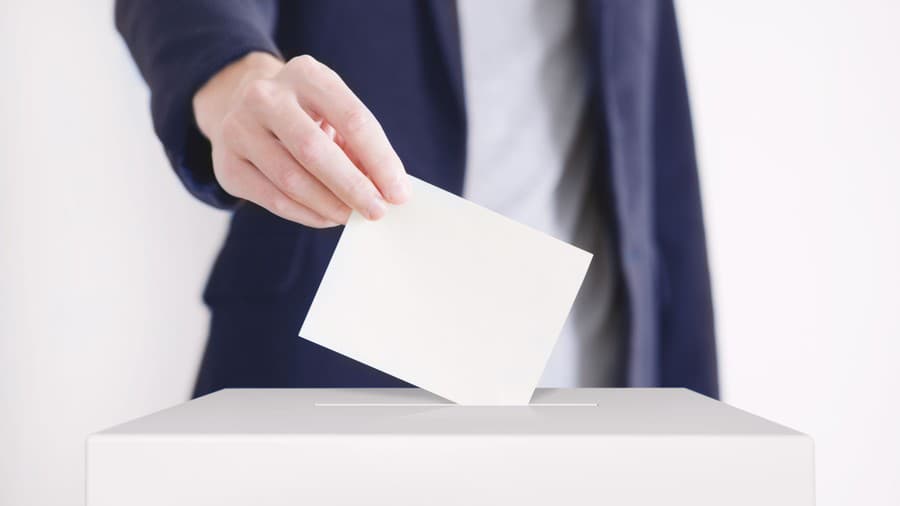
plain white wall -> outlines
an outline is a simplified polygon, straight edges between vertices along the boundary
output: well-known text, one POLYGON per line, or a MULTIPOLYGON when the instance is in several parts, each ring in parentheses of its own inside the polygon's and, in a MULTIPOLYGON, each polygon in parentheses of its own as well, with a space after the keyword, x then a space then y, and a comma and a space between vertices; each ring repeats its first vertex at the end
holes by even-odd
MULTIPOLYGON (((900 357, 900 266, 900 133, 898 4, 891 2, 678 2, 698 135, 717 306, 724 393, 728 402, 812 434, 817 442, 819 504, 900 505, 900 412, 897 407, 900 374, 894 366, 900 357)), ((0 88, 0 474, 0 505, 81 505, 83 494, 83 440, 86 434, 184 400, 188 396, 207 325, 199 295, 227 217, 195 202, 178 186, 151 131, 145 89, 111 24, 111 2, 5 3, 0 21, 0 61, 5 62, 0 88)))
POLYGON ((766 1, 745 2, 678 2, 696 125, 714 282, 724 395, 727 402, 814 435, 816 441, 819 505, 900 505, 900 295, 900 32, 900 3, 889 1, 766 1))
POLYGON ((0 305, 0 506, 83 504, 84 435, 187 399, 208 323, 199 296, 228 216, 198 204, 185 193, 168 168, 149 121, 148 94, 112 24, 111 1, 75 2, 5 2, 0 20, 0 105, 0 305))

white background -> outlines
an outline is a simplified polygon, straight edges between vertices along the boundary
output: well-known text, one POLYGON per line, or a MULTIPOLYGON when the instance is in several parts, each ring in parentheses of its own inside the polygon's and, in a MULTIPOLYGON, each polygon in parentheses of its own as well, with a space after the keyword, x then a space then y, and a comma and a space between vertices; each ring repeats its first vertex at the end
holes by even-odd
MULTIPOLYGON (((900 4, 893 2, 767 2, 678 2, 695 115, 716 300, 724 397, 729 403, 812 434, 816 438, 819 505, 900 505, 900 370, 900 121, 900 4)), ((113 28, 110 2, 4 2, 0 23, 0 220, 0 505, 77 505, 83 502, 83 441, 86 434, 184 400, 189 393, 208 322, 199 295, 228 217, 189 199, 168 168, 150 127, 146 91, 113 28)))

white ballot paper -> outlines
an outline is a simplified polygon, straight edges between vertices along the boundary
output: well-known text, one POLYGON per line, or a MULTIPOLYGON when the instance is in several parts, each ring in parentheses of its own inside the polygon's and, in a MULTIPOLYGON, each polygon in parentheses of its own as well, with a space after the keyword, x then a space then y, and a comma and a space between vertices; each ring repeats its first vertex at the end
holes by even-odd
POLYGON ((405 205, 389 207, 383 219, 371 223, 354 212, 348 222, 298 335, 452 401, 463 404, 490 405, 528 404, 586 273, 592 255, 588 253, 422 181, 411 177, 412 197, 405 205))

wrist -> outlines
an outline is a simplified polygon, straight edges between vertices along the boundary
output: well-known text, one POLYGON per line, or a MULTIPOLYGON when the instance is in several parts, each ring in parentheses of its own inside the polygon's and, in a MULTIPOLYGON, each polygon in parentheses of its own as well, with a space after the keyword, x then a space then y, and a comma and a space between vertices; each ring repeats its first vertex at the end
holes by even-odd
POLYGON ((257 79, 270 78, 280 72, 285 63, 269 53, 259 52, 252 52, 224 67, 210 78, 195 94, 192 101, 193 112, 199 129, 207 138, 211 138, 227 112, 228 105, 239 90, 247 83, 257 79))

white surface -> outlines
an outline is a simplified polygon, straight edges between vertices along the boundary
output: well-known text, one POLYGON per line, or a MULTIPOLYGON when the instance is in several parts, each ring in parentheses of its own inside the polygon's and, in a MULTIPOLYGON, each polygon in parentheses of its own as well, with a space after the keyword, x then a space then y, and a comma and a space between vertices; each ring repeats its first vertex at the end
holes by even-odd
POLYGON ((343 232, 300 331, 300 336, 458 403, 469 404, 528 404, 587 270, 591 254, 511 220, 411 176, 413 193, 407 204, 390 208, 383 219, 373 223, 353 214, 343 232))
POLYGON ((356 390, 311 389, 307 390, 226 390, 91 436, 88 445, 88 506, 183 504, 243 505, 250 496, 257 503, 277 505, 313 503, 322 505, 389 504, 393 506, 470 504, 567 505, 623 504, 636 506, 666 504, 799 506, 813 504, 813 443, 807 436, 685 390, 618 389, 538 390, 532 406, 463 406, 444 403, 423 391, 410 389, 356 390))
POLYGON ((84 438, 91 432, 184 401, 190 394, 207 329, 207 313, 199 298, 228 216, 204 206, 187 195, 168 166, 150 125, 148 92, 112 26, 111 2, 1 2, 0 7, 0 194, 0 506, 76 506, 84 503, 84 438))
POLYGON ((612 314, 617 277, 608 228, 596 195, 593 175, 597 156, 592 108, 587 106, 588 86, 582 33, 576 0, 457 0, 467 119, 466 170, 463 196, 473 202, 595 254, 591 267, 538 384, 545 387, 594 387, 615 385, 622 369, 618 364, 625 332, 615 319, 624 315, 612 314))
MULTIPOLYGON (((764 2, 678 2, 693 96, 716 297, 725 400, 810 433, 816 438, 818 505, 900 505, 900 403, 892 402, 900 391, 900 317, 895 289, 900 285, 900 160, 897 48, 900 44, 898 3, 892 0, 764 2)), ((0 58, 4 63, 0 99, 0 449, 0 504, 77 506, 84 501, 84 439, 87 434, 187 399, 208 320, 198 297, 226 217, 191 201, 170 173, 149 125, 147 94, 112 28, 110 2, 9 1, 0 8, 0 58)))
POLYGON ((454 404, 424 390, 411 388, 375 389, 227 389, 102 431, 99 435, 183 435, 209 436, 219 434, 443 434, 544 435, 548 434, 643 435, 716 435, 725 436, 766 435, 801 436, 799 432, 731 407, 685 389, 624 389, 604 388, 582 389, 536 389, 531 404, 520 406, 470 406, 454 404))

